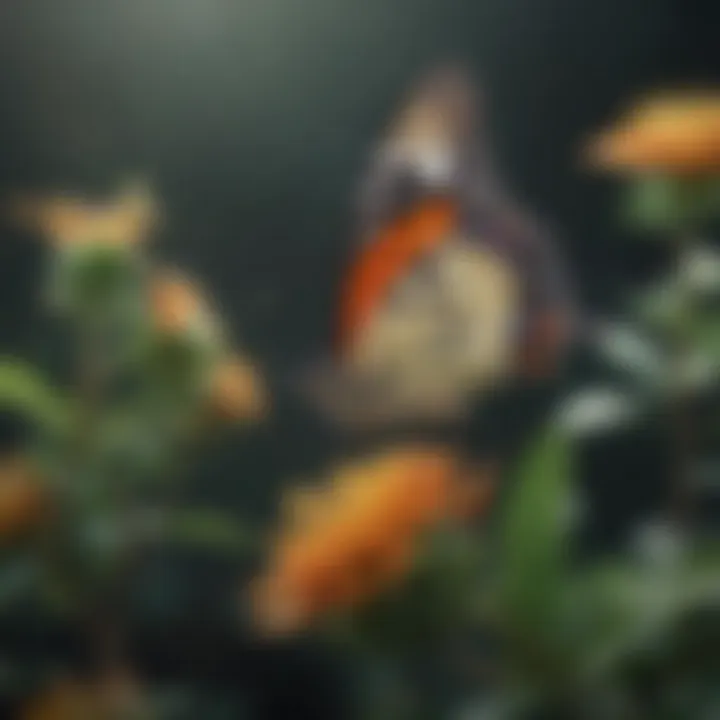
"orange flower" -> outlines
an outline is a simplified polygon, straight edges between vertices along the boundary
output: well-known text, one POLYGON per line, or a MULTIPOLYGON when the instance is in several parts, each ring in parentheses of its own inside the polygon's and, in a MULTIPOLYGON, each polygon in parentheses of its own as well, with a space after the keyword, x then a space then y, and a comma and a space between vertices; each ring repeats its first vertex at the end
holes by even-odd
POLYGON ((320 490, 295 492, 287 505, 286 522, 272 548, 269 571, 254 585, 253 604, 260 630, 270 633, 288 633, 302 629, 330 610, 348 609, 371 598, 405 576, 412 564, 415 544, 422 532, 455 511, 456 467, 454 458, 444 450, 427 447, 405 447, 336 468, 329 484, 320 490))
POLYGON ((123 190, 114 200, 102 202, 91 202, 75 196, 40 198, 26 197, 16 199, 10 206, 10 214, 21 227, 40 232, 58 247, 99 246, 128 246, 137 244, 146 238, 157 221, 157 210, 147 189, 139 186, 130 186, 123 190))
POLYGON ((87 688, 76 682, 65 680, 57 683, 31 701, 21 713, 22 720, 90 720, 98 717, 96 699, 87 688))
POLYGON ((232 354, 226 350, 224 332, 218 313, 199 286, 188 277, 176 270, 165 269, 157 273, 150 284, 149 295, 150 311, 154 327, 161 335, 178 336, 195 336, 220 351, 207 368, 207 400, 211 414, 224 420, 257 420, 263 417, 268 408, 267 389, 259 369, 248 357, 238 354, 232 354))
POLYGON ((14 539, 40 522, 47 508, 41 485, 35 472, 24 458, 10 458, 0 462, 0 539, 14 539))
POLYGON ((267 409, 267 399, 264 384, 257 369, 247 359, 237 356, 222 360, 214 370, 211 378, 210 389, 210 406, 222 418, 232 420, 251 420, 258 419, 264 415, 267 409))
POLYGON ((712 90, 704 93, 692 92, 677 92, 649 98, 640 103, 615 126, 600 135, 590 144, 587 155, 593 165, 606 170, 626 172, 658 171, 678 175, 706 175, 720 172, 720 91, 712 90))
POLYGON ((214 312, 198 286, 186 276, 175 270, 165 269, 157 274, 151 283, 150 292, 150 301, 151 311, 156 329, 162 333, 174 335, 187 333, 199 329, 207 329, 215 324, 214 312))
POLYGON ((20 714, 21 720, 108 720, 121 717, 135 717, 143 707, 143 698, 139 688, 131 677, 121 672, 117 672, 90 683, 67 678, 60 679, 31 701, 20 714))

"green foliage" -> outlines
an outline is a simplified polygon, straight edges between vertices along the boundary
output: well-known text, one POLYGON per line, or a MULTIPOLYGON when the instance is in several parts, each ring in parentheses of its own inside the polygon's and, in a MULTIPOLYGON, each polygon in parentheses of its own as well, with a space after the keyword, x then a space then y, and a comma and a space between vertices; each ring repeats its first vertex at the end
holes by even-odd
POLYGON ((77 316, 96 317, 102 319, 126 317, 139 308, 142 297, 143 263, 141 256, 122 245, 98 245, 71 246, 58 249, 51 257, 48 285, 51 305, 62 312, 77 316))
POLYGON ((693 343, 701 355, 707 358, 709 362, 716 370, 720 369, 720 312, 712 310, 704 313, 700 313, 698 317, 690 330, 693 343))
POLYGON ((0 409, 16 413, 42 428, 59 430, 67 426, 71 409, 71 401, 66 398, 37 370, 25 362, 11 358, 2 358, 0 362, 0 409))
MULTIPOLYGON (((440 653, 478 630, 499 644, 489 658, 494 684, 491 693, 470 705, 468 717, 520 718, 535 707, 602 708, 596 717, 623 717, 634 689, 626 669, 636 661, 668 657, 683 621, 700 609, 720 606, 720 550, 712 544, 700 552, 692 534, 671 562, 620 555, 601 563, 577 562, 573 555, 573 511, 577 503, 571 438, 582 428, 606 430, 656 410, 679 392, 701 391, 717 380, 720 363, 720 326, 716 309, 701 304, 714 282, 698 271, 707 261, 694 259, 637 304, 638 320, 624 328, 608 328, 601 342, 604 354, 635 379, 635 391, 587 389, 557 422, 550 422, 519 462, 495 527, 481 531, 448 523, 428 534, 408 578, 354 613, 335 619, 336 638, 345 638, 373 667, 369 677, 370 717, 422 718, 424 687, 408 692, 406 672, 423 654, 440 653), (669 351, 682 343, 682 362, 669 351)), ((215 331, 162 334, 154 330, 147 308, 149 267, 136 249, 100 246, 57 250, 51 260, 49 296, 77 341, 78 378, 63 392, 31 365, 15 359, 0 360, 0 406, 25 418, 31 427, 28 452, 40 460, 54 511, 43 530, 0 556, 0 612, 37 594, 52 608, 80 614, 97 611, 118 588, 131 561, 152 545, 193 548, 228 557, 245 558, 264 538, 231 511, 181 507, 166 496, 180 480, 191 452, 203 441, 203 406, 212 369, 225 348, 215 331)), ((720 184, 655 177, 639 178, 628 194, 629 216, 644 229, 681 231, 699 226, 717 211, 720 184)), ((667 717, 687 717, 687 707, 706 706, 699 675, 682 679, 663 707, 667 717)))
POLYGON ((587 616, 584 635, 579 647, 579 670, 590 679, 604 675, 639 653, 647 652, 657 654, 685 616, 694 610, 712 606, 720 600, 720 554, 710 560, 691 557, 671 568, 639 566, 631 563, 621 562, 589 571, 575 581, 578 599, 584 603, 587 616))
MULTIPOLYGON (((654 548, 646 557, 618 556, 601 563, 584 563, 575 568, 543 563, 543 550, 537 549, 537 590, 529 573, 524 585, 516 579, 520 607, 527 606, 538 624, 527 623, 527 616, 511 617, 512 637, 521 639, 505 646, 510 666, 522 668, 506 692, 526 688, 540 707, 558 701, 566 708, 606 707, 597 717, 635 718, 639 701, 630 668, 638 664, 673 668, 677 662, 674 648, 687 619, 705 610, 716 613, 720 603, 720 548, 716 541, 701 549, 697 533, 671 526, 653 540, 654 548)), ((633 306, 634 316, 624 327, 608 326, 598 335, 598 348, 633 384, 606 396, 603 406, 594 405, 594 427, 600 430, 619 430, 631 415, 635 420, 672 415, 679 399, 687 408, 694 398, 714 389, 720 379, 720 330, 717 301, 720 284, 720 265, 716 251, 707 246, 694 244, 681 235, 699 227, 720 210, 717 180, 697 182, 665 178, 639 178, 628 197, 632 217, 645 229, 671 231, 678 240, 678 259, 673 273, 639 296, 633 306)), ((651 717, 686 718, 713 705, 718 700, 705 698, 696 683, 702 670, 693 670, 689 679, 670 669, 663 678, 664 692, 651 708, 651 717)), ((579 401, 593 394, 587 388, 560 418, 559 429, 576 436, 579 401)), ((543 506, 530 492, 508 516, 531 517, 533 506, 543 506)), ((512 543, 520 543, 521 522, 505 526, 512 543)), ((690 472, 698 458, 690 446, 687 460, 690 472)), ((542 476, 542 464, 530 472, 542 476)), ((561 536, 558 527, 549 537, 561 536)), ((549 493, 561 484, 547 486, 549 493)))
POLYGON ((68 332, 67 341, 72 347, 76 366, 61 392, 32 365, 13 358, 0 361, 0 406, 31 421, 25 453, 35 458, 51 510, 42 528, 8 559, 0 558, 0 601, 19 597, 20 589, 38 592, 42 604, 84 614, 114 592, 132 559, 153 543, 200 547, 212 553, 244 554, 256 541, 242 521, 231 513, 178 508, 166 495, 181 480, 192 452, 198 449, 204 437, 204 415, 209 379, 223 348, 218 333, 179 332, 168 334, 155 327, 150 300, 151 270, 142 246, 100 243, 58 247, 50 256, 47 296, 68 332))
MULTIPOLYGON (((622 554, 602 562, 584 563, 572 558, 573 510, 577 502, 570 437, 555 425, 548 425, 519 462, 496 527, 497 545, 469 530, 450 527, 434 535, 407 582, 354 615, 344 630, 358 647, 372 650, 366 662, 376 664, 379 653, 395 670, 383 673, 389 687, 372 702, 372 712, 377 714, 376 702, 387 710, 392 700, 408 692, 422 708, 424 691, 402 675, 424 652, 442 652, 450 640, 480 630, 500 644, 487 659, 494 679, 493 690, 465 707, 469 717, 514 720, 533 716, 534 711, 592 712, 589 717, 631 718, 638 698, 630 669, 639 662, 672 663, 674 644, 686 620, 704 609, 716 609, 720 603, 720 548, 713 541, 702 547, 694 538, 672 532, 653 533, 653 545, 641 556, 622 554)), ((689 708, 697 697, 681 702, 684 684, 661 706, 689 708)))
POLYGON ((415 564, 407 579, 343 620, 338 629, 356 645, 378 649, 395 654, 407 655, 438 642, 467 627, 476 613, 476 600, 477 590, 486 556, 486 550, 481 539, 471 530, 450 523, 430 533, 419 548, 415 564))
POLYGON ((685 231, 701 226, 720 214, 720 179, 713 177, 707 178, 689 178, 666 175, 641 175, 630 179, 626 192, 624 213, 628 222, 639 229, 665 232, 685 231))
POLYGON ((645 397, 639 393, 632 394, 626 390, 611 386, 587 387, 578 391, 567 398, 558 412, 557 423, 559 429, 573 438, 584 438, 630 426, 643 416, 645 397))
MULTIPOLYGON (((669 656, 671 644, 685 618, 705 608, 717 608, 720 601, 720 548, 714 543, 702 550, 696 545, 654 558, 619 557, 601 564, 576 566, 568 562, 569 528, 563 509, 571 503, 572 486, 564 441, 547 432, 522 464, 516 485, 501 520, 502 551, 499 557, 500 584, 484 583, 485 606, 495 609, 484 620, 499 629, 504 641, 497 660, 504 683, 495 688, 498 694, 489 706, 484 699, 479 705, 489 718, 523 718, 527 709, 553 706, 590 708, 613 698, 619 699, 633 690, 624 671, 631 663, 643 658, 656 660, 669 656), (522 707, 512 707, 519 698, 523 698, 522 707)), ((612 717, 626 717, 616 710, 612 717)))
POLYGON ((569 451, 567 440, 562 434, 548 431, 539 441, 521 464, 503 518, 501 530, 501 547, 498 564, 502 578, 499 601, 500 611, 512 632, 518 631, 529 637, 540 638, 552 633, 558 619, 557 614, 560 610, 559 594, 567 564, 571 499, 571 483, 569 451))
POLYGON ((181 336, 153 337, 147 345, 145 358, 149 383, 148 390, 155 405, 166 409, 173 413, 195 411, 205 392, 208 372, 218 355, 218 347, 207 342, 207 338, 190 335, 181 336))

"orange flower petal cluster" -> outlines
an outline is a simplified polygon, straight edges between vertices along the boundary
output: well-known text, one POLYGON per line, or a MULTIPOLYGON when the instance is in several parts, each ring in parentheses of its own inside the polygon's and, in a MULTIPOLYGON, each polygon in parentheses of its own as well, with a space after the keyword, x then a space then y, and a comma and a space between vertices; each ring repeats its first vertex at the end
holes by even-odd
POLYGON ((677 92, 650 98, 639 104, 613 127, 598 136, 588 147, 588 157, 593 165, 606 170, 626 172, 664 172, 676 175, 706 175, 720 172, 720 90, 704 92, 677 92))
POLYGON ((166 269, 157 273, 150 285, 150 307, 155 327, 160 332, 168 334, 183 334, 199 327, 204 327, 214 323, 214 314, 198 285, 179 271, 166 269))
POLYGON ((269 406, 266 386, 259 368, 246 356, 226 351, 223 347, 223 333, 219 316, 198 285, 181 272, 169 268, 157 273, 150 285, 149 297, 152 320, 155 328, 160 334, 178 336, 191 334, 210 340, 222 353, 209 369, 208 386, 208 405, 214 414, 224 420, 257 420, 264 416, 269 406))
POLYGON ((43 518, 47 509, 46 497, 36 473, 25 459, 13 457, 0 461, 0 539, 14 539, 26 531, 36 526, 43 518))
POLYGON ((21 198, 12 203, 10 208, 11 214, 18 224, 28 229, 41 232, 57 247, 100 246, 133 246, 146 239, 156 222, 158 215, 154 202, 146 189, 132 186, 124 190, 114 200, 94 203, 75 196, 40 198, 21 198))
POLYGON ((92 682, 83 682, 70 678, 59 679, 46 690, 30 701, 20 714, 21 720, 112 720, 113 718, 142 716, 139 711, 143 709, 143 698, 139 688, 132 678, 116 673, 92 682))
POLYGON ((268 400, 264 383, 258 369, 246 358, 239 356, 233 356, 220 362, 213 371, 210 384, 210 404, 215 413, 223 419, 232 420, 250 420, 260 418, 264 416, 268 406, 268 400))
POLYGON ((326 488, 301 492, 290 499, 287 520, 273 549, 269 572, 256 585, 253 600, 258 624, 263 632, 282 633, 298 631, 328 611, 352 607, 372 597, 405 575, 411 566, 416 541, 421 533, 454 511, 456 464, 454 457, 443 449, 424 447, 406 447, 340 467, 326 488))
POLYGON ((78 683, 70 681, 64 681, 56 684, 32 700, 28 704, 20 714, 21 720, 87 720, 98 717, 98 705, 97 700, 87 688, 78 683))

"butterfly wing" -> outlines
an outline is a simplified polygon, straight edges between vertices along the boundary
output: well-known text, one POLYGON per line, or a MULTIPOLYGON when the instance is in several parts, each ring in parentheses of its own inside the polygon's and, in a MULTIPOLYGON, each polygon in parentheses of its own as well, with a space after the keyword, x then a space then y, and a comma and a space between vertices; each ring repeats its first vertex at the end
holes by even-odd
POLYGON ((566 307, 553 288, 562 284, 546 244, 538 242, 533 223, 525 223, 501 190, 487 160, 485 144, 476 138, 479 122, 473 85, 457 70, 440 69, 414 87, 379 144, 360 190, 359 246, 345 277, 338 305, 338 321, 334 358, 315 367, 306 378, 306 386, 321 407, 337 420, 367 424, 408 420, 456 418, 465 414, 472 395, 518 370, 528 369, 539 374, 552 371, 557 349, 566 339, 562 314, 566 307))
POLYGON ((460 417, 467 412, 470 398, 478 388, 503 378, 511 371, 514 353, 519 296, 515 273, 507 263, 481 245, 471 243, 459 235, 452 235, 397 281, 356 330, 353 341, 341 363, 318 368, 312 385, 315 396, 334 419, 355 424, 388 423, 417 420, 440 420, 460 417))

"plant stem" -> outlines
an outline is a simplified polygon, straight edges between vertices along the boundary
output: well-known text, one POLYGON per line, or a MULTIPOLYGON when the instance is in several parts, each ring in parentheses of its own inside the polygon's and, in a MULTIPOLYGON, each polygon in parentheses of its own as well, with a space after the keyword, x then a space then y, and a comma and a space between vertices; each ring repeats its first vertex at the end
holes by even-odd
POLYGON ((92 321, 87 319, 80 330, 80 340, 78 389, 80 398, 79 417, 76 425, 78 458, 81 462, 90 445, 91 433, 99 411, 104 387, 106 380, 106 370, 99 335, 92 321))
MULTIPOLYGON (((102 411, 104 395, 108 381, 108 365, 101 330, 95 317, 81 319, 78 363, 79 367, 78 390, 80 398, 80 406, 76 429, 76 460, 82 482, 99 483, 99 478, 88 472, 89 461, 93 450, 94 430, 102 411)), ((122 656, 119 630, 114 604, 118 590, 121 560, 116 559, 118 566, 108 579, 103 578, 98 585, 95 578, 86 577, 82 582, 87 585, 84 589, 85 620, 92 646, 94 668, 100 677, 113 675, 120 669, 122 656)), ((94 512, 85 507, 82 512, 94 512)), ((114 504, 123 498, 114 498, 114 504)))
MULTIPOLYGON (((674 475, 671 493, 671 510, 678 527, 688 529, 692 521, 693 508, 692 475, 694 449, 691 404, 687 389, 681 386, 676 389, 671 410, 671 427, 674 449, 674 475)), ((693 242, 691 236, 679 236, 677 255, 680 303, 681 310, 677 317, 674 329, 672 353, 677 377, 684 377, 692 357, 692 339, 688 332, 694 320, 694 306, 691 289, 686 284, 684 269, 685 260, 689 255, 693 242)))

